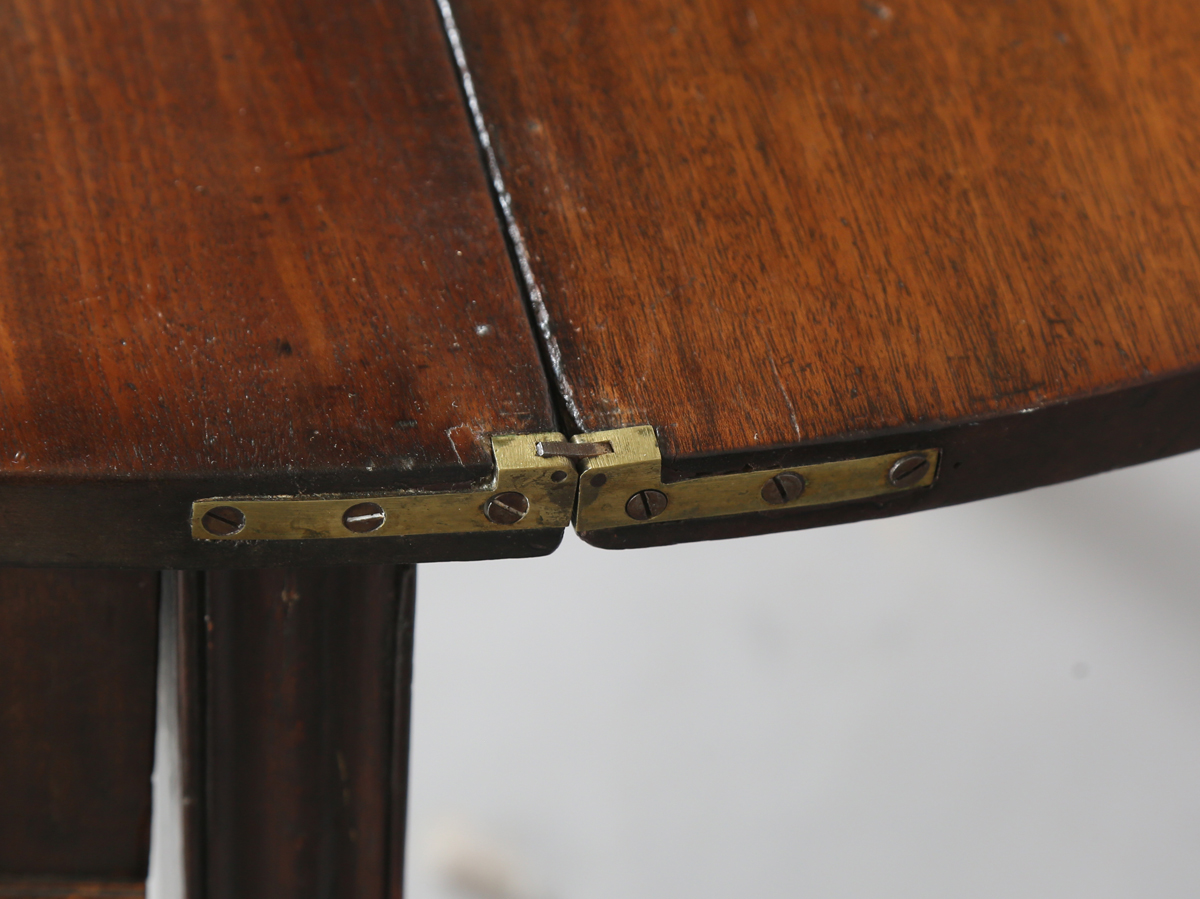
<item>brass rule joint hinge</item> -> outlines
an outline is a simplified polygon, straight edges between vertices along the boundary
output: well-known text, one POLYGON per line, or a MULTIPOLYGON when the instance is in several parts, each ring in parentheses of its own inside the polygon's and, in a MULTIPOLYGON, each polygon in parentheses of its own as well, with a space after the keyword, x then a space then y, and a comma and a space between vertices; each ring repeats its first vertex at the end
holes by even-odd
POLYGON ((293 496, 212 498, 197 501, 192 504, 191 531, 194 539, 238 541, 344 538, 485 532, 532 529, 563 529, 570 523, 576 492, 578 474, 569 458, 541 455, 538 444, 565 441, 560 433, 492 436, 491 441, 496 470, 490 483, 482 488, 457 492, 398 492, 385 495, 293 496))
POLYGON ((645 523, 697 519, 882 498, 931 486, 937 475, 940 449, 922 449, 780 469, 730 473, 666 483, 662 481, 662 460, 654 427, 638 426, 579 435, 571 439, 577 443, 610 445, 611 452, 584 458, 574 516, 575 530, 582 532, 634 526, 645 523))
POLYGON ((573 521, 578 532, 634 526, 645 523, 708 518, 880 498, 931 486, 937 475, 940 449, 924 449, 779 469, 731 473, 663 483, 661 453, 653 426, 638 426, 574 436, 569 442, 559 433, 492 436, 495 472, 489 484, 472 490, 449 492, 406 491, 379 495, 224 497, 199 500, 192 504, 191 531, 194 539, 216 541, 284 540, 404 536, 564 528, 573 521))

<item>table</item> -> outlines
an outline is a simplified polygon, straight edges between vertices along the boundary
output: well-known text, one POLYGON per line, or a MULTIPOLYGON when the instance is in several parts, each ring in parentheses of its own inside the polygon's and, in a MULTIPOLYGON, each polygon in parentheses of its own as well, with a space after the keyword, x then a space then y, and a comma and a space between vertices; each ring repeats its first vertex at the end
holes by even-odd
POLYGON ((0 428, 1 574, 0 785, 0 893, 140 895, 145 870, 157 648, 172 645, 184 766, 188 895, 400 895, 415 563, 551 553, 571 521, 590 543, 619 548, 771 532, 915 511, 1059 481, 1200 447, 1199 177, 1193 165, 1198 27, 1182 3, 1009 4, 637 2, 353 1, 131 3, 34 0, 0 13, 0 345, 4 366, 0 428))

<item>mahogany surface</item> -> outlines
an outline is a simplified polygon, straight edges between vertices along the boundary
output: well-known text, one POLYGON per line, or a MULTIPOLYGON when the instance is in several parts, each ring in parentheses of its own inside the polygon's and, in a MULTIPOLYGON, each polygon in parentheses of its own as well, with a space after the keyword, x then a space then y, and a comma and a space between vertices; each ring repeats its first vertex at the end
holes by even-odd
POLYGON ((0 896, 131 895, 129 884, 145 878, 148 856, 156 698, 159 579, 158 573, 0 569, 0 896))
POLYGON ((428 0, 101 2, 97 0, 19 0, 0 9, 0 496, 6 511, 0 563, 192 567, 330 561, 544 552, 554 544, 542 535, 430 545, 373 539, 352 547, 194 545, 187 527, 191 500, 214 495, 366 490, 470 483, 492 471, 488 434, 556 429, 537 348, 509 261, 437 13, 428 0))
MULTIPOLYGON (((668 0, 452 0, 471 74, 528 255, 534 302, 543 302, 554 372, 572 426, 579 432, 652 423, 669 466, 678 477, 753 464, 792 448, 837 456, 899 433, 915 447, 991 420, 994 463, 1015 452, 1043 465, 1008 480, 1029 485, 1100 470, 1119 456, 1127 463, 1200 445, 1200 391, 1182 376, 1200 369, 1200 57, 1200 20, 1185 0, 916 2, 668 0), (1025 412, 1115 392, 1116 401, 1082 406, 1070 458, 1043 455, 1068 435, 1022 425, 1025 412), (1103 446, 1106 414, 1120 416, 1139 452, 1111 452, 1103 446), (1184 422, 1154 419, 1151 408, 1184 409, 1184 422), (1171 393, 1156 406, 1141 388, 1171 393)), ((1001 492, 1003 468, 943 465, 929 504, 1001 492)), ((610 538, 628 544, 649 539, 640 528, 610 538)))

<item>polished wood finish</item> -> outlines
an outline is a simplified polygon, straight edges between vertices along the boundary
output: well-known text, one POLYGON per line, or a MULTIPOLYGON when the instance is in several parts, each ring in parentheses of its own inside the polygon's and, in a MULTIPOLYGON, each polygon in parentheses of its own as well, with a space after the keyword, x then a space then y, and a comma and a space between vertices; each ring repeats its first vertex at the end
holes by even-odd
POLYGON ((207 770, 207 893, 209 899, 346 896, 362 899, 399 899, 402 885, 404 788, 407 776, 409 686, 412 672, 413 569, 382 566, 208 573, 207 582, 206 718, 207 770))
POLYGON ((28 883, 63 882, 137 881, 145 877, 148 855, 154 734, 159 578, 156 573, 0 569, 0 830, 0 896, 25 889, 28 883))
MULTIPOLYGON (((1157 404, 1195 419, 1195 388, 1166 383, 1200 368, 1200 176, 1193 157, 1200 140, 1200 21, 1184 0, 916 2, 668 0, 451 0, 484 116, 529 254, 533 299, 544 303, 558 384, 578 432, 651 423, 676 474, 762 465, 788 447, 843 457, 873 437, 895 436, 900 448, 937 444, 947 428, 987 421, 993 461, 1020 454, 1023 476, 1009 479, 986 464, 945 465, 932 492, 967 499, 998 492, 997 486, 1040 483, 1200 445, 1200 430, 1191 426, 1186 439, 1159 440, 1162 430, 1189 426, 1153 417, 1154 383, 1176 399, 1157 404), (1075 421, 1069 459, 1049 454, 1067 436, 1029 428, 1026 412, 1112 392, 1124 397, 1028 422, 1075 421), (1120 417, 1140 451, 1109 453, 1103 418, 1083 418, 1087 411, 1120 417)), ((646 540, 632 529, 608 542, 646 540)))
POLYGON ((0 563, 180 567, 526 554, 554 548, 547 534, 459 542, 367 539, 354 546, 237 547, 195 544, 186 528, 191 500, 208 496, 329 492, 468 485, 492 470, 488 434, 555 430, 533 334, 514 278, 436 11, 427 0, 102 2, 95 0, 19 0, 0 11, 0 463, 0 498, 7 512, 0 536, 0 563))
MULTIPOLYGON (((771 511, 727 518, 661 523, 584 534, 589 543, 607 548, 632 548, 826 526, 919 511, 1016 492, 1185 452, 1200 447, 1200 371, 1186 375, 1066 403, 1052 404, 1025 414, 920 431, 890 434, 839 443, 777 448, 754 456, 762 468, 787 468, 852 456, 868 456, 930 445, 942 447, 939 480, 935 487, 886 499, 820 508, 771 511)), ((735 470, 746 463, 744 454, 696 458, 667 469, 673 478, 735 470)))

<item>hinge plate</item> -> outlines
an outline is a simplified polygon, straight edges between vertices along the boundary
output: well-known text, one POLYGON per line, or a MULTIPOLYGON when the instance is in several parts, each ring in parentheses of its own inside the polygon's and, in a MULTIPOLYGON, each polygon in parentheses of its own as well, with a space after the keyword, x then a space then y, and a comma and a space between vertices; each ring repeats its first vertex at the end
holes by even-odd
POLYGON ((574 527, 580 532, 635 526, 640 524, 715 517, 825 505, 890 496, 930 486, 936 478, 940 449, 924 449, 780 469, 730 473, 663 484, 661 476, 661 455, 653 426, 638 426, 579 435, 573 438, 574 442, 611 443, 613 452, 586 460, 580 477, 574 527), (891 474, 902 461, 913 469, 895 484, 891 474))
POLYGON ((539 441, 563 441, 563 435, 556 433, 492 436, 491 441, 497 470, 489 486, 471 491, 435 493, 410 492, 367 495, 250 497, 209 498, 192 503, 191 533, 195 539, 236 541, 347 538, 488 532, 545 528, 563 529, 569 524, 577 487, 577 472, 568 459, 538 456, 536 448, 539 441), (521 514, 521 501, 503 495, 517 494, 527 502, 527 510, 521 514))

